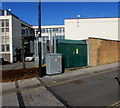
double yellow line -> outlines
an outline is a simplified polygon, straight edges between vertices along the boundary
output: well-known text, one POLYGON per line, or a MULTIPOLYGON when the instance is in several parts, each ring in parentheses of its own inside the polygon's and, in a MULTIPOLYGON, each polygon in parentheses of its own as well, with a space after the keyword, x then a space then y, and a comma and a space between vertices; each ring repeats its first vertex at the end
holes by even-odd
MULTIPOLYGON (((104 71, 104 70, 96 73, 90 74, 89 73, 89 72, 96 71, 98 70, 92 70, 88 72, 88 75, 82 76, 72 79, 70 79, 62 81, 53 81, 49 83, 44 84, 48 87, 52 87, 53 86, 62 84, 74 81, 86 78, 91 77, 105 73, 117 70, 120 68, 115 69, 117 68, 112 68, 114 69, 104 71)), ((20 91, 20 92, 24 92, 29 90, 30 91, 40 88, 44 88, 44 85, 40 85, 40 86, 33 88, 25 89, 20 91)), ((16 92, 6 92, 4 95, 15 93, 16 92)))
MULTIPOLYGON (((60 82, 54 81, 50 83, 48 84, 45 84, 49 87, 62 84, 65 83, 71 82, 74 81, 81 79, 82 79, 95 76, 98 75, 109 72, 114 71, 120 69, 120 68, 115 69, 117 68, 112 68, 114 69, 104 71, 104 70, 96 73, 90 74, 89 75, 90 70, 88 73, 88 75, 82 76, 76 78, 63 81, 58 81, 60 82)), ((98 71, 96 70, 93 70, 90 72, 94 71, 98 71)))
POLYGON ((120 106, 120 101, 119 101, 115 103, 107 107, 107 108, 111 108, 120 106))
MULTIPOLYGON (((104 71, 104 70, 96 73, 90 74, 89 73, 89 72, 96 71, 98 70, 92 70, 88 72, 88 75, 78 77, 73 79, 69 79, 64 81, 60 81, 56 82, 58 81, 53 81, 49 83, 45 84, 46 85, 49 87, 62 84, 65 83, 66 83, 78 80, 86 78, 91 77, 102 74, 114 71, 120 69, 120 68, 112 68, 114 69, 104 71)), ((39 86, 34 88, 26 89, 20 91, 21 93, 31 91, 42 88, 45 88, 45 86, 43 85, 39 86)), ((120 101, 119 101, 115 103, 107 107, 107 108, 111 108, 116 106, 120 106, 120 101)), ((3 95, 5 95, 15 93, 17 92, 5 92, 7 93, 3 95)))

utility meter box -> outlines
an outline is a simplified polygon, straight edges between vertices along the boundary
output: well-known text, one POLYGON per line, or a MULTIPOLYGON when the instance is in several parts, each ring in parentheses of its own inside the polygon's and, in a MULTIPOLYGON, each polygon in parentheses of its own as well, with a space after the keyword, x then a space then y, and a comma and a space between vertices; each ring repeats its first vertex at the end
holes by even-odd
POLYGON ((59 74, 62 73, 62 54, 54 53, 49 53, 51 54, 46 54, 46 74, 49 75, 59 74))

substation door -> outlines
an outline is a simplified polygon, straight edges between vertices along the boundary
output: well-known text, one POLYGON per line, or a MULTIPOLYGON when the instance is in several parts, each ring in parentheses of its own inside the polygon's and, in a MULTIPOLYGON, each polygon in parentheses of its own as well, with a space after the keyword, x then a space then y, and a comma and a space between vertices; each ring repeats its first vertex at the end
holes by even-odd
POLYGON ((63 67, 66 68, 82 67, 87 66, 87 44, 80 40, 58 40, 57 45, 57 52, 62 54, 63 58, 63 67))

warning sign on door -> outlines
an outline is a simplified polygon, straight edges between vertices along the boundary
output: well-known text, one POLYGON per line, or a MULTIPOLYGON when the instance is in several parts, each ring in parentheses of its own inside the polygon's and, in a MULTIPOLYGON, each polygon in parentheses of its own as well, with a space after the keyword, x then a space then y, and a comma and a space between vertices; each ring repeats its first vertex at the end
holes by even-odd
POLYGON ((78 49, 76 49, 76 54, 78 54, 78 49))

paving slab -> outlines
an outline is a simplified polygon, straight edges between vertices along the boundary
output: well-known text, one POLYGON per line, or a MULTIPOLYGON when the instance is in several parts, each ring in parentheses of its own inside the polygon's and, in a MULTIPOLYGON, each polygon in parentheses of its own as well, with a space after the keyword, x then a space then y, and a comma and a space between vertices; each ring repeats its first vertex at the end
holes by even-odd
POLYGON ((22 97, 22 99, 24 103, 25 106, 64 106, 60 101, 56 99, 54 95, 53 95, 47 90, 46 89, 46 88, 42 86, 42 87, 40 86, 41 84, 37 78, 32 78, 28 79, 22 80, 17 81, 18 85, 19 88, 16 88, 16 84, 15 82, 3 83, 3 89, 1 90, 5 91, 4 95, 2 95, 2 106, 19 106, 19 104, 21 100, 19 98, 18 100, 18 96, 17 92, 19 91, 22 97), (8 92, 13 89, 14 89, 15 90, 11 92, 13 93, 8 92))
POLYGON ((34 78, 32 78, 21 80, 16 81, 19 83, 19 88, 23 89, 24 88, 31 88, 40 86, 41 84, 36 77, 34 78))
POLYGON ((2 89, 2 93, 4 91, 5 92, 10 91, 14 89, 15 89, 15 82, 9 82, 5 83, 1 83, 2 89))
POLYGON ((13 94, 7 94, 2 96, 2 104, 3 108, 5 106, 17 106, 15 107, 19 106, 17 97, 16 93, 11 93, 13 94))
POLYGON ((54 97, 48 90, 45 89, 47 88, 38 88, 31 90, 27 90, 27 92, 22 92, 22 96, 25 104, 27 106, 64 106, 61 102, 54 97))

